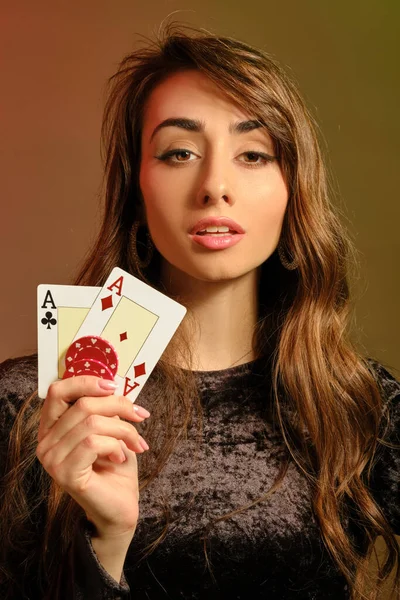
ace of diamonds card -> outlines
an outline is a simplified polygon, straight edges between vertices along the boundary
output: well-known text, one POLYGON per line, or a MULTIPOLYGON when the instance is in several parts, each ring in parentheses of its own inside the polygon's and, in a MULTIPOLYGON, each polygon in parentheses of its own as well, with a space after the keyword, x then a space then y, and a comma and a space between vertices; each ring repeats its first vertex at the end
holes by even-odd
POLYGON ((185 307, 116 266, 110 274, 75 336, 74 340, 86 336, 96 335, 110 343, 116 351, 118 359, 118 370, 114 379, 118 386, 116 394, 125 396, 134 402, 186 313, 185 307))

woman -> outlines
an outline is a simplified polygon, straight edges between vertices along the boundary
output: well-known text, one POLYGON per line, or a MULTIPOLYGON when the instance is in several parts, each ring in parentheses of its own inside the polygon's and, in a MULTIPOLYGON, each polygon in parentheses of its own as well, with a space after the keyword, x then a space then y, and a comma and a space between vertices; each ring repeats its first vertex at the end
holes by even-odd
MULTIPOLYGON (((36 357, 28 357, 2 363, 2 446, 3 486, 0 522, 3 543, 2 598, 186 598, 313 598, 377 598, 378 584, 370 575, 367 562, 376 537, 382 534, 390 553, 378 576, 385 579, 398 558, 400 454, 395 445, 400 425, 400 385, 382 365, 367 357, 353 345, 347 330, 350 318, 348 269, 355 252, 328 198, 326 179, 312 119, 291 80, 267 54, 230 38, 169 28, 159 42, 126 57, 113 77, 103 125, 105 160, 105 209, 101 232, 75 283, 101 286, 113 266, 121 267, 188 307, 187 315, 144 388, 135 411, 128 400, 113 395, 114 386, 94 377, 66 379, 53 384, 44 403, 36 395, 36 357)), ((397 569, 395 594, 399 597, 399 573, 397 569)))

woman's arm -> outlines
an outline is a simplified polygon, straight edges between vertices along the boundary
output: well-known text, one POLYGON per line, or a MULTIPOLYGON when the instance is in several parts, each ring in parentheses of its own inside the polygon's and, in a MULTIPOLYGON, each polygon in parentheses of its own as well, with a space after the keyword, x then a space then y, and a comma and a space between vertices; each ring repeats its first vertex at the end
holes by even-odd
MULTIPOLYGON (((107 514, 94 512, 94 519, 82 518, 78 528, 72 533, 72 540, 67 554, 61 555, 61 547, 54 543, 49 550, 50 561, 53 557, 59 574, 49 589, 49 581, 42 579, 40 566, 46 509, 42 502, 38 502, 41 493, 36 486, 44 484, 42 468, 35 455, 29 462, 30 466, 13 464, 6 466, 10 453, 8 442, 13 425, 24 402, 37 387, 37 366, 36 357, 9 360, 0 365, 0 475, 4 478, 1 482, 0 497, 10 499, 0 509, 6 517, 2 522, 5 531, 12 532, 12 552, 8 548, 6 539, 3 535, 3 559, 0 566, 0 597, 20 600, 24 597, 40 597, 61 600, 81 600, 89 598, 93 600, 115 600, 129 596, 129 588, 122 572, 123 564, 134 530, 117 531, 115 525, 122 525, 118 518, 121 514, 122 505, 118 505, 118 495, 121 491, 118 487, 114 491, 117 501, 111 503, 107 493, 107 485, 100 487, 97 500, 97 506, 103 502, 109 506, 107 514), (27 506, 32 508, 27 518, 18 529, 12 526, 14 518, 13 506, 20 507, 20 495, 23 491, 27 506), (10 477, 15 478, 15 483, 10 487, 10 477), (17 496, 12 497, 15 488, 17 496), (27 553, 29 547, 29 559, 27 553)), ((126 447, 122 441, 119 451, 125 453, 125 461, 112 467, 107 458, 107 466, 119 470, 124 465, 131 473, 133 465, 128 463, 136 458, 131 450, 122 450, 126 447)), ((42 407, 43 402, 36 397, 26 412, 27 417, 42 407)), ((33 447, 24 433, 24 449, 33 447)), ((98 464, 101 473, 101 458, 98 464)))

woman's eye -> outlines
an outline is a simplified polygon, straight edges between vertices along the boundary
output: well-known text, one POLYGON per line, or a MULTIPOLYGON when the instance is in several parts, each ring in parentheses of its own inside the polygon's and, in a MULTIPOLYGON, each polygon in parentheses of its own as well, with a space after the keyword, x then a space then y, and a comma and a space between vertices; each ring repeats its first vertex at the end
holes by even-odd
POLYGON ((243 156, 246 156, 250 158, 256 159, 254 162, 254 160, 250 160, 250 162, 245 164, 248 164, 252 166, 262 166, 275 160, 275 157, 272 156, 264 153, 261 153, 253 151, 250 151, 243 153, 243 156), (262 159, 261 163, 258 159, 260 158, 262 159))
MULTIPOLYGON (((251 160, 249 162, 245 161, 240 161, 251 167, 261 167, 277 159, 275 157, 267 154, 254 151, 248 151, 241 154, 240 156, 247 156, 251 160), (262 158, 262 161, 258 160, 262 158)), ((168 161, 172 164, 181 164, 187 162, 193 162, 190 160, 178 160, 178 156, 182 157, 190 155, 195 153, 185 149, 176 149, 167 152, 160 156, 156 156, 159 160, 167 162, 168 161), (177 160, 170 160, 173 156, 177 160)))
MULTIPOLYGON (((174 154, 177 158, 180 155, 182 159, 183 154, 184 155, 188 156, 186 155, 194 154, 191 152, 186 150, 182 150, 177 152, 174 154)), ((180 162, 187 162, 189 161, 182 160, 177 161, 180 162)))
MULTIPOLYGON (((175 157, 179 155, 189 155, 194 153, 184 149, 175 149, 177 150, 172 150, 165 153, 159 156, 156 156, 159 160, 167 162, 170 158, 175 157)), ((177 164, 175 163, 191 162, 187 160, 176 160, 170 161, 172 160, 168 161, 177 164)))

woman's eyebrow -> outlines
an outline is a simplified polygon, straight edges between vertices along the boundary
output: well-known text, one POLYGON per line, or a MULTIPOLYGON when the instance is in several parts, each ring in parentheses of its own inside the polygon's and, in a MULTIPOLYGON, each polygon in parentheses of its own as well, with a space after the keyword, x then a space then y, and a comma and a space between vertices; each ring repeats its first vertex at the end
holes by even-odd
MULTIPOLYGON (((167 127, 178 127, 190 131, 203 133, 205 130, 205 122, 200 120, 180 117, 176 118, 170 118, 166 119, 156 126, 150 138, 150 144, 156 133, 161 129, 167 127)), ((234 122, 229 125, 229 133, 239 134, 246 133, 263 126, 258 120, 246 120, 244 121, 234 122)))

